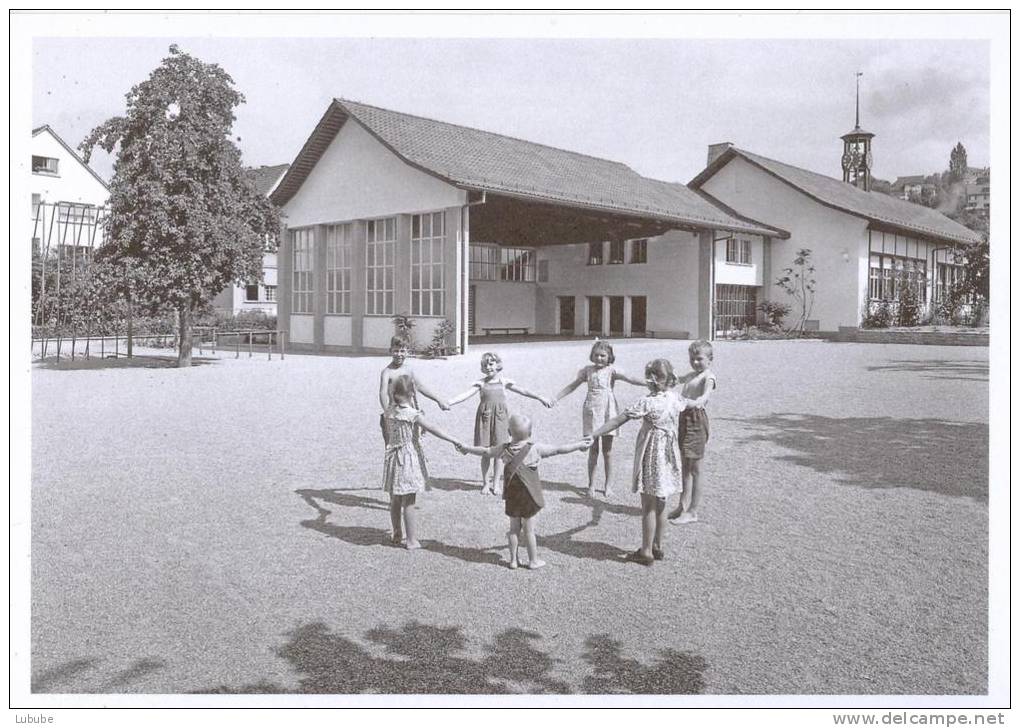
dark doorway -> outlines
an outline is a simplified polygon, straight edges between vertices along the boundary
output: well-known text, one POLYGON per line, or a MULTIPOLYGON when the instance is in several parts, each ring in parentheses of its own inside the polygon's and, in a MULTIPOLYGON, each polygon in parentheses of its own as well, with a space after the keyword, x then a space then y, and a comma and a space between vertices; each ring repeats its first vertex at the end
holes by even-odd
POLYGON ((559 322, 559 333, 566 335, 574 335, 575 322, 575 299, 571 296, 558 296, 559 322))
POLYGON ((624 298, 620 296, 614 296, 609 298, 609 315, 610 333, 615 336, 619 336, 623 334, 624 328, 624 298))
POLYGON ((588 297, 588 334, 593 335, 602 335, 602 297, 588 297))
POLYGON ((646 333, 647 327, 647 300, 645 296, 633 296, 631 300, 631 331, 632 335, 642 335, 646 333))

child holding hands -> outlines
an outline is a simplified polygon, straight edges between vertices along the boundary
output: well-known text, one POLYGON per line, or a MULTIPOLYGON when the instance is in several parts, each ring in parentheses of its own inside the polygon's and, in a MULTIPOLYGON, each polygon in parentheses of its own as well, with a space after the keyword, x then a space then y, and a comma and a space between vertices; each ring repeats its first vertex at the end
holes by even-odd
POLYGON ((418 517, 416 501, 417 494, 429 488, 427 464, 420 440, 416 435, 416 428, 420 428, 446 441, 457 444, 455 439, 424 420, 414 403, 414 383, 411 376, 404 374, 393 379, 389 387, 390 403, 383 415, 384 438, 386 442, 383 476, 383 490, 390 494, 390 512, 393 544, 400 545, 406 533, 405 547, 410 550, 420 548, 418 537, 418 517))
MULTIPOLYGON (((597 428, 618 415, 618 406, 613 388, 617 380, 644 387, 645 381, 629 377, 614 366, 615 357, 612 345, 605 340, 596 340, 591 349, 589 357, 591 364, 579 370, 575 379, 558 393, 553 401, 557 402, 571 393, 582 384, 587 384, 587 394, 582 407, 583 436, 588 437, 597 428)), ((610 496, 613 472, 611 454, 615 432, 609 432, 594 441, 588 452, 588 497, 595 498, 595 477, 601 445, 604 467, 605 481, 604 494, 610 496)))
MULTIPOLYGON (((414 407, 418 408, 417 392, 421 392, 425 396, 434 401, 444 411, 450 409, 445 401, 418 379, 407 360, 410 353, 410 345, 406 338, 395 336, 391 338, 390 346, 391 362, 380 372, 379 397, 380 403, 383 414, 389 408, 391 399, 391 391, 394 381, 401 376, 409 376, 412 384, 412 403, 414 407)), ((385 413, 380 416, 380 426, 383 430, 384 440, 386 436, 386 429, 384 423, 385 413)))
POLYGON ((668 517, 673 525, 698 522, 698 507, 701 501, 703 488, 700 471, 700 466, 709 436, 709 420, 705 407, 716 386, 716 377, 710 368, 713 358, 712 344, 704 339, 692 343, 689 348, 689 359, 692 371, 678 380, 682 386, 682 397, 691 401, 689 407, 682 412, 678 432, 684 478, 684 488, 679 505, 668 517))
POLYGON ((505 464, 503 495, 506 515, 510 517, 510 528, 508 534, 510 554, 509 568, 516 570, 519 566, 518 554, 520 535, 523 530, 529 560, 526 568, 535 569, 543 567, 546 563, 538 558, 535 528, 535 517, 544 504, 541 481, 538 471, 539 462, 544 458, 586 449, 591 445, 591 438, 577 442, 558 446, 536 444, 531 441, 532 425, 528 417, 519 414, 510 417, 508 425, 510 442, 485 447, 456 444, 459 451, 493 459, 505 464))
POLYGON ((662 539, 665 523, 665 500, 683 488, 681 455, 678 444, 678 431, 680 414, 689 404, 670 389, 677 383, 673 368, 667 359, 655 359, 645 366, 645 375, 649 392, 624 412, 611 419, 591 434, 594 439, 618 428, 628 420, 642 419, 642 427, 638 434, 635 449, 633 476, 633 491, 641 493, 642 515, 642 542, 640 548, 628 556, 628 560, 648 566, 664 558, 662 539))
MULTIPOLYGON (((475 420, 474 445, 484 449, 506 444, 509 440, 508 428, 509 420, 509 412, 506 399, 506 390, 540 401, 547 407, 552 407, 552 401, 544 397, 524 389, 502 375, 503 364, 501 359, 496 353, 488 352, 482 355, 481 364, 483 378, 473 383, 469 390, 449 400, 447 406, 452 406, 468 399, 477 394, 480 399, 475 420)), ((493 476, 490 484, 488 477, 490 454, 482 454, 481 466, 482 476, 482 493, 496 493, 496 484, 500 482, 501 460, 497 458, 493 464, 493 476)))

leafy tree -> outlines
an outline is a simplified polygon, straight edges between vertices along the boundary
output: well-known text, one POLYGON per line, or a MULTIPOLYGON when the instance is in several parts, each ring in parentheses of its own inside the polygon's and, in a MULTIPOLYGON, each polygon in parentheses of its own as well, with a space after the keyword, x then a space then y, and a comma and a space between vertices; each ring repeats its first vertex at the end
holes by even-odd
POLYGON ((966 292, 981 299, 986 302, 990 302, 990 254, 988 238, 986 234, 980 242, 970 245, 963 253, 965 259, 964 266, 964 284, 966 288, 966 292))
POLYGON ((119 272, 112 275, 136 303, 155 312, 170 306, 178 315, 180 335, 178 366, 191 366, 192 324, 196 313, 229 283, 261 279, 265 245, 276 246, 279 227, 278 211, 259 193, 242 167, 240 152, 230 138, 235 108, 245 101, 230 77, 219 65, 205 63, 170 45, 169 54, 149 76, 126 95, 126 115, 112 118, 92 130, 80 147, 87 162, 96 145, 111 153, 119 146, 112 177, 106 243, 97 255, 119 272))
POLYGON ((951 152, 950 159, 949 170, 950 176, 957 180, 962 180, 966 172, 968 164, 967 161, 967 153, 961 142, 958 142, 951 152))
POLYGON ((811 263, 811 249, 800 249, 795 256, 792 267, 783 268, 783 275, 776 280, 775 285, 783 289, 787 294, 793 298, 799 309, 798 320, 790 327, 789 332, 796 331, 803 334, 806 321, 810 316, 813 305, 816 288, 815 269, 811 263))

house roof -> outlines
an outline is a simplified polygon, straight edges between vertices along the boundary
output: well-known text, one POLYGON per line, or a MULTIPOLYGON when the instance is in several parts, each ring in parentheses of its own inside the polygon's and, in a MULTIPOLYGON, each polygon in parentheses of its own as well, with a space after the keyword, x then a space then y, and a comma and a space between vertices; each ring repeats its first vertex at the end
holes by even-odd
POLYGON ((622 214, 692 226, 783 237, 782 231, 732 216, 681 184, 645 178, 625 164, 485 131, 406 114, 342 99, 334 99, 271 197, 280 206, 292 198, 344 123, 351 118, 407 164, 461 189, 490 192, 530 200, 622 214))
POLYGON ((277 165, 253 167, 246 170, 251 177, 259 193, 265 196, 270 195, 276 188, 290 166, 289 164, 279 164, 277 165))
POLYGON ((923 184, 926 178, 925 175, 910 175, 908 176, 903 176, 897 177, 892 186, 895 187, 902 187, 906 185, 918 185, 923 184))
POLYGON ((739 157, 795 188, 821 204, 867 219, 871 224, 890 227, 923 236, 956 243, 968 243, 980 241, 979 234, 952 220, 936 210, 873 191, 866 192, 843 181, 780 162, 732 146, 710 164, 688 184, 697 190, 720 169, 735 157, 739 157))
POLYGON ((109 190, 108 183, 79 156, 77 152, 68 145, 47 123, 31 130, 33 138, 45 130, 50 134, 64 147, 66 151, 86 169, 90 172, 95 179, 102 184, 105 189, 109 190))

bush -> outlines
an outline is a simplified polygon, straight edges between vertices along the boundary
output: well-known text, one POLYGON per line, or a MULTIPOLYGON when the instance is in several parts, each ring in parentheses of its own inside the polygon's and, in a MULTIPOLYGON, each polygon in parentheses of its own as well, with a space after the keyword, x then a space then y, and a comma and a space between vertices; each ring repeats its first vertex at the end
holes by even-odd
POLYGON ((250 310, 236 314, 220 311, 207 312, 196 319, 195 326, 210 326, 222 331, 253 330, 275 330, 277 326, 277 319, 275 315, 271 316, 260 310, 250 310))
POLYGON ((891 326, 893 322, 893 314, 890 302, 886 300, 882 300, 877 305, 870 307, 868 313, 862 318, 862 328, 887 328, 891 326))
POLYGON ((917 291, 914 286, 904 282, 900 288, 900 294, 897 312, 898 325, 905 327, 917 326, 920 322, 922 305, 919 297, 917 291))
POLYGON ((444 356, 450 347, 448 340, 455 330, 454 326, 448 319, 444 319, 436 326, 432 340, 425 350, 425 354, 432 357, 444 356))
POLYGON ((790 305, 774 301, 762 301, 757 307, 757 310, 763 314, 768 325, 773 328, 781 328, 784 317, 788 315, 791 309, 790 305))

